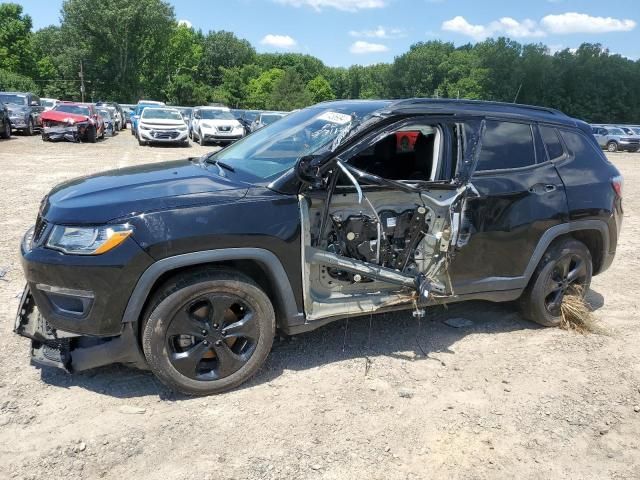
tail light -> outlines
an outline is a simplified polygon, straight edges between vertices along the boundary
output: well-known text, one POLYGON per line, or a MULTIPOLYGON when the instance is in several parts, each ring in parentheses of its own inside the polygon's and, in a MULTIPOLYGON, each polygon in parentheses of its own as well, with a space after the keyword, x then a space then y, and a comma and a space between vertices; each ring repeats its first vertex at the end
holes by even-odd
POLYGON ((622 198, 623 188, 623 177, 620 175, 613 177, 611 180, 612 187, 616 194, 619 198, 622 198))

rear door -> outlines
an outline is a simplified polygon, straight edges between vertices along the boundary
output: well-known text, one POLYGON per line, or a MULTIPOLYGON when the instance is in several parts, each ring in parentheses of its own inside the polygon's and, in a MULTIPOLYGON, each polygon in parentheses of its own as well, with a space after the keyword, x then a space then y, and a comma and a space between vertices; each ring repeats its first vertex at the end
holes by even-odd
MULTIPOLYGON (((470 181, 478 192, 478 197, 468 199, 463 216, 462 228, 468 241, 464 248, 459 249, 451 264, 450 273, 456 294, 516 289, 526 286, 525 272, 535 249, 546 230, 568 220, 568 210, 564 186, 549 155, 535 124, 510 120, 487 119, 476 167, 470 181)), ((547 138, 551 148, 561 147, 559 138, 547 138)))

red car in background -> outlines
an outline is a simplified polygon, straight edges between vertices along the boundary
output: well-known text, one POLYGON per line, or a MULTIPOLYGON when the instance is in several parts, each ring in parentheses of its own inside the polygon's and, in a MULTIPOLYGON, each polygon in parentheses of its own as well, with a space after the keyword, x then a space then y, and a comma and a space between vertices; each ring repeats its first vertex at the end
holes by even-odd
POLYGON ((105 126, 103 118, 101 117, 93 104, 68 102, 61 102, 51 110, 44 112, 41 116, 43 126, 42 137, 44 141, 55 140, 68 140, 76 142, 82 141, 91 143, 95 143, 98 138, 104 138, 105 132, 105 126))

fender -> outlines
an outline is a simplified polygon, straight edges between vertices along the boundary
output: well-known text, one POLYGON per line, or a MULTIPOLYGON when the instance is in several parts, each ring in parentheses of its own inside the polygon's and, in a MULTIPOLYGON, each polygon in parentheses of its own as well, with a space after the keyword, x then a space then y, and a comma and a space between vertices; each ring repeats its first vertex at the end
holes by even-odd
POLYGON ((158 279, 165 273, 179 268, 233 260, 252 260, 260 264, 266 272, 272 285, 276 292, 276 298, 273 299, 284 316, 283 321, 284 325, 304 323, 304 314, 298 311, 293 291, 286 273, 279 259, 270 251, 260 248, 229 248, 223 249, 202 251, 167 257, 156 262, 147 268, 138 281, 129 300, 122 319, 123 323, 137 322, 151 290, 158 279))
POLYGON ((454 288, 457 294, 463 295, 484 292, 508 290, 523 290, 528 284, 533 274, 544 254, 553 241, 559 237, 576 231, 589 230, 596 230, 600 232, 602 239, 602 258, 606 259, 609 254, 610 237, 608 226, 604 220, 594 219, 586 220, 574 221, 557 225, 547 230, 541 237, 532 255, 522 276, 514 277, 496 277, 484 278, 478 281, 455 285, 454 288))

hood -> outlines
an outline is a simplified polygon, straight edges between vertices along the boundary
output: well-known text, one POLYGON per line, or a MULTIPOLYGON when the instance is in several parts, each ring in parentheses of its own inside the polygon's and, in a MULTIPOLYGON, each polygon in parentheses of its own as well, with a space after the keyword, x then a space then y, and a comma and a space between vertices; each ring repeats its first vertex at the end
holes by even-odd
POLYGON ((40 118, 44 121, 67 122, 72 119, 76 123, 89 121, 91 119, 88 116, 53 110, 49 110, 42 113, 40 118))
POLYGON ((75 179, 57 186, 50 193, 43 206, 42 215, 49 223, 68 224, 101 224, 120 218, 133 216, 147 212, 208 204, 230 202, 238 200, 245 196, 248 189, 248 184, 236 182, 229 178, 223 178, 214 173, 216 167, 203 167, 186 159, 182 160, 145 165, 104 172, 100 174, 75 179))
POLYGON ((172 126, 184 126, 184 120, 164 119, 148 119, 140 118, 138 122, 142 125, 153 126, 165 126, 163 127, 172 126))
POLYGON ((218 127, 219 126, 230 126, 234 127, 237 126, 241 126, 240 122, 238 120, 232 119, 224 120, 226 119, 202 119, 201 122, 203 124, 208 124, 212 126, 218 127))

